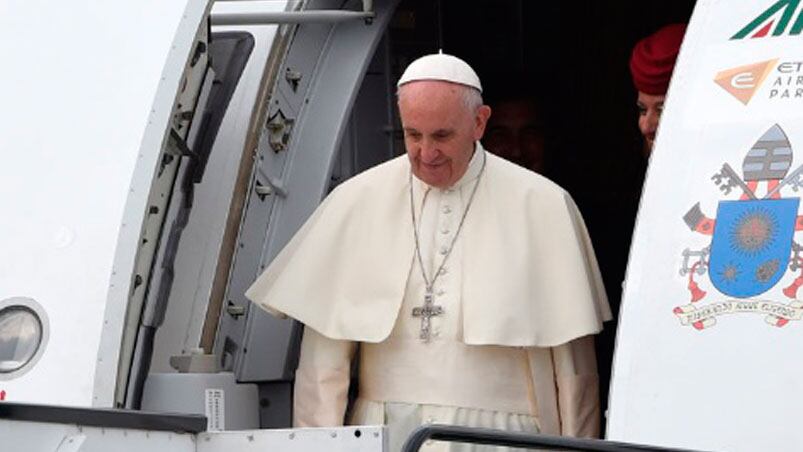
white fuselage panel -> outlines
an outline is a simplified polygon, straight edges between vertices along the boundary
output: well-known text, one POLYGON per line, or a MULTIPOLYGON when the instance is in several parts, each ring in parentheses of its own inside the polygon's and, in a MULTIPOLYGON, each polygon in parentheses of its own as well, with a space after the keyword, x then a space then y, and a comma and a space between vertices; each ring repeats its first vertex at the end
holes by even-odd
POLYGON ((4 93, 0 109, 0 212, 0 298, 29 297, 37 301, 47 313, 51 332, 47 347, 37 365, 20 377, 0 382, 8 401, 90 406, 98 351, 123 214, 144 135, 165 62, 187 2, 181 1, 136 0, 110 2, 79 0, 62 3, 38 0, 13 0, 0 6, 0 52, 4 61, 0 81, 4 93))
POLYGON ((803 352, 802 291, 790 290, 803 281, 794 249, 803 239, 799 201, 802 193, 795 184, 782 182, 777 198, 770 191, 785 177, 777 173, 787 167, 789 176, 803 164, 803 66, 799 63, 802 36, 795 29, 800 22, 801 6, 796 2, 756 1, 734 2, 698 1, 678 59, 644 189, 628 267, 614 363, 608 426, 608 439, 704 450, 799 450, 800 446, 796 416, 803 401, 803 366, 798 358, 803 352))

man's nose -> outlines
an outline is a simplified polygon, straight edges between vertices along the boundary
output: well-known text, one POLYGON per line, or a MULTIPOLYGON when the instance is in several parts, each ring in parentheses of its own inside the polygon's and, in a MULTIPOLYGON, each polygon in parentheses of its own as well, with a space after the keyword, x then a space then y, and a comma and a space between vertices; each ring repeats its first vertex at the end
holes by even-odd
POLYGON ((425 162, 429 163, 434 161, 438 158, 439 154, 436 144, 433 140, 423 139, 421 143, 421 159, 425 162))

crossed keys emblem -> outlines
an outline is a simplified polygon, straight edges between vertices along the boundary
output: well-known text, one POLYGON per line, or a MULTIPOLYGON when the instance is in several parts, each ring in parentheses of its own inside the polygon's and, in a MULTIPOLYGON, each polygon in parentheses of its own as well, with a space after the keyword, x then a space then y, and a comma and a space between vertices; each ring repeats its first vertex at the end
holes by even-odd
POLYGON ((738 199, 718 201, 716 218, 705 216, 698 201, 683 215, 683 221, 693 232, 710 237, 710 242, 700 250, 683 249, 680 276, 686 280, 690 303, 674 307, 673 312, 680 320, 682 325, 690 325, 699 331, 714 326, 718 315, 738 312, 763 314, 767 323, 776 327, 782 327, 791 321, 803 319, 803 301, 797 298, 798 289, 803 287, 803 245, 795 241, 795 233, 803 231, 803 216, 799 212, 800 196, 782 197, 780 192, 787 187, 798 193, 803 186, 803 164, 789 173, 793 160, 792 146, 781 127, 776 123, 760 137, 747 152, 743 160, 741 173, 737 173, 727 162, 710 178, 724 195, 736 194, 738 199), (781 290, 787 301, 777 301, 772 298, 754 298, 767 292, 780 282, 788 270, 800 274, 786 287, 781 290), (729 297, 700 305, 707 292, 698 283, 698 278, 706 274, 717 294, 729 297))
MULTIPOLYGON (((699 275, 704 275, 708 267, 708 257, 710 253, 710 246, 702 249, 703 250, 696 251, 686 248, 682 253, 683 260, 681 269, 680 270, 680 275, 685 276, 693 272, 699 275)), ((801 251, 803 251, 803 247, 801 247, 801 251)), ((801 264, 803 264, 803 260, 801 260, 801 264)))
MULTIPOLYGON (((725 195, 729 195, 734 188, 739 188, 751 199, 756 200, 758 199, 753 191, 733 169, 728 163, 724 163, 720 171, 711 177, 714 182, 725 195)), ((803 165, 801 165, 780 182, 777 186, 767 192, 767 194, 761 199, 768 199, 781 190, 784 186, 789 186, 796 192, 803 187, 803 165)))

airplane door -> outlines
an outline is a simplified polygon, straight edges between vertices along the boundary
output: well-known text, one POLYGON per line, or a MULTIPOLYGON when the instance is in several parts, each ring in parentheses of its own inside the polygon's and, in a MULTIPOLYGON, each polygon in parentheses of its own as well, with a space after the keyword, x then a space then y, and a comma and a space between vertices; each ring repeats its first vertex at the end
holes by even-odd
MULTIPOLYGON (((264 397, 271 399, 270 412, 263 415, 263 426, 288 424, 291 383, 301 330, 291 320, 279 320, 252 306, 244 296, 245 291, 312 212, 331 187, 333 170, 338 165, 339 153, 359 88, 396 5, 396 0, 374 2, 375 17, 372 21, 352 20, 335 23, 303 23, 298 25, 281 67, 271 96, 262 137, 259 144, 248 198, 215 345, 215 355, 221 357, 222 368, 233 370, 240 381, 261 382, 264 397)), ((307 3, 305 10, 339 9, 340 2, 321 0, 307 3)), ((361 1, 346 2, 344 9, 356 10, 362 7, 361 1)))

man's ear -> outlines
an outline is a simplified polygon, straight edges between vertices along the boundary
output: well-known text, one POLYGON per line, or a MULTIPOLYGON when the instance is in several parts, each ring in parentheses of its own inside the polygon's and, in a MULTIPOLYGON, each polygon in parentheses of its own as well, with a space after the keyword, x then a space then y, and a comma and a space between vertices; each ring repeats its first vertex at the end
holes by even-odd
POLYGON ((477 140, 481 139, 484 134, 485 129, 487 125, 488 120, 491 115, 491 108, 486 105, 481 105, 477 110, 475 117, 475 128, 474 139, 477 140))

